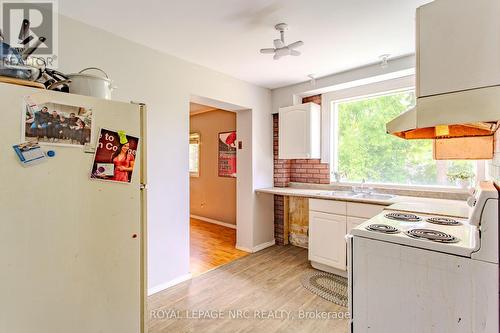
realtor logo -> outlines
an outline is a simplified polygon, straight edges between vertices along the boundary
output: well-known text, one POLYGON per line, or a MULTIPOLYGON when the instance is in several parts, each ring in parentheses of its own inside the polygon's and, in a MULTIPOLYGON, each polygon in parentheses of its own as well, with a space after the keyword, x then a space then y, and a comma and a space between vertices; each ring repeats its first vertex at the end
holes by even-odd
POLYGON ((57 32, 57 1, 46 0, 44 1, 7 1, 0 1, 1 14, 0 41, 7 44, 11 47, 26 55, 30 55, 32 59, 37 59, 44 62, 49 67, 53 68, 57 67, 55 63, 57 51, 57 43, 58 39, 57 32))

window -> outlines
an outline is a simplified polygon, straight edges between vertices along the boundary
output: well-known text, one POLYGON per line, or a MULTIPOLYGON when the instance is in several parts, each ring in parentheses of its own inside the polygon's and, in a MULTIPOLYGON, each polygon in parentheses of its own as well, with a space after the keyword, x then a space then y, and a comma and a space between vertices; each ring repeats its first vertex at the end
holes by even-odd
POLYGON ((200 145, 200 134, 198 133, 192 133, 191 135, 190 133, 189 144, 189 168, 190 176, 193 177, 199 177, 200 145))
POLYGON ((379 94, 374 96, 332 102, 334 113, 333 157, 334 161, 334 171, 341 173, 347 182, 359 182, 399 184, 408 185, 457 186, 457 180, 450 180, 452 174, 476 173, 478 164, 474 161, 433 161, 432 140, 404 140, 387 134, 385 130, 385 124, 415 104, 415 94, 413 90, 401 90, 395 92, 379 94))

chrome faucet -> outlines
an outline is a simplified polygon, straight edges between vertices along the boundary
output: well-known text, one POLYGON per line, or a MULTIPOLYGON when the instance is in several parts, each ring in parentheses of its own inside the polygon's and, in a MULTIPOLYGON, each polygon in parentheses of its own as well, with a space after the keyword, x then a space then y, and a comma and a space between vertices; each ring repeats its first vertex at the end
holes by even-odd
POLYGON ((373 187, 366 187, 366 180, 363 178, 359 187, 353 186, 352 187, 352 191, 356 193, 373 194, 374 192, 374 191, 373 187))

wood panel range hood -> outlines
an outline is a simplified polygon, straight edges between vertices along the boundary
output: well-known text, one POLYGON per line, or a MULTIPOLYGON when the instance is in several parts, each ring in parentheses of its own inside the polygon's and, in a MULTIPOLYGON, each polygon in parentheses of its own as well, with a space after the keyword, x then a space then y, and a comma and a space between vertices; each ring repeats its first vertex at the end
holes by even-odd
POLYGON ((500 21, 497 16, 500 11, 500 0, 437 0, 417 8, 416 20, 416 106, 387 123, 386 128, 388 133, 404 139, 424 139, 445 140, 438 147, 446 147, 448 142, 455 148, 465 145, 467 154, 456 158, 491 158, 493 151, 493 136, 498 127, 500 116, 500 21), (482 152, 473 148, 479 143, 488 143, 486 147, 481 147, 482 152), (461 139, 458 147, 453 139, 461 139))

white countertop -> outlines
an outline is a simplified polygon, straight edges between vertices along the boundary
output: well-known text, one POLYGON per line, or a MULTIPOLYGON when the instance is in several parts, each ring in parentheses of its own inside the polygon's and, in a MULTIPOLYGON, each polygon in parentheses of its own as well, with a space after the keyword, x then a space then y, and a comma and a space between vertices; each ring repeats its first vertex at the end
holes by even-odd
POLYGON ((321 194, 326 190, 312 189, 307 189, 288 187, 273 187, 254 190, 254 192, 280 195, 312 198, 332 200, 354 202, 367 203, 388 206, 388 209, 395 210, 419 213, 430 213, 438 215, 443 215, 466 218, 468 217, 468 207, 465 201, 441 199, 419 197, 397 196, 387 200, 360 198, 321 194))

